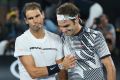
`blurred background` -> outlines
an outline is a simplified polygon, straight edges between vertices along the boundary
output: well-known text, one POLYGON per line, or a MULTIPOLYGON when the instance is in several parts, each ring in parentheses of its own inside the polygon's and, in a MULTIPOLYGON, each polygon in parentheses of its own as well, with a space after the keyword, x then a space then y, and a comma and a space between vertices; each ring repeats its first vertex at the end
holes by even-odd
POLYGON ((0 80, 19 80, 18 70, 18 66, 16 62, 16 58, 13 57, 14 49, 14 43, 17 36, 21 35, 24 31, 28 29, 27 25, 24 22, 23 16, 22 13, 22 9, 25 3, 28 2, 32 2, 34 1, 40 3, 45 13, 45 24, 44 22, 45 27, 44 28, 54 33, 59 35, 60 34, 59 30, 57 26, 55 11, 57 7, 63 3, 67 2, 71 2, 75 4, 80 10, 80 16, 82 20, 82 24, 85 25, 89 25, 87 26, 93 29, 100 30, 103 34, 105 38, 107 43, 117 70, 117 80, 120 80, 120 58, 119 60, 120 54, 120 0, 0 0, 0 80), (100 7, 101 13, 100 12, 99 17, 97 14, 99 9, 95 6, 93 5, 97 3, 100 7), (93 16, 91 15, 97 15, 97 16, 98 17, 93 16), (94 7, 96 8, 93 8, 94 7), (92 14, 93 13, 95 14, 92 14))

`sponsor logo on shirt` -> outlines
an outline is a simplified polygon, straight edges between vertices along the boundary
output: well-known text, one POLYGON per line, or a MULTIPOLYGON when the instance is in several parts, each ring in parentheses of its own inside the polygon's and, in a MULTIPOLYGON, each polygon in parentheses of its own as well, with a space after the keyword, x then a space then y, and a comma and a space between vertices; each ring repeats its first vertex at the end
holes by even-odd
POLYGON ((30 47, 30 50, 35 49, 46 50, 56 50, 57 52, 57 48, 47 48, 35 47, 30 47))

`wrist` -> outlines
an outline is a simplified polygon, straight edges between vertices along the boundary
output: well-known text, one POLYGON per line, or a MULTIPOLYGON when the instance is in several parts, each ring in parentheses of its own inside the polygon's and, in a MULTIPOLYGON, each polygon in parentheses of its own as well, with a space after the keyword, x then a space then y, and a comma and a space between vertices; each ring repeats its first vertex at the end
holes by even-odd
POLYGON ((48 74, 48 75, 52 75, 59 72, 60 70, 59 66, 57 65, 59 64, 53 64, 55 65, 47 66, 48 74))
POLYGON ((65 69, 64 65, 61 63, 59 63, 58 66, 60 70, 61 70, 65 69))

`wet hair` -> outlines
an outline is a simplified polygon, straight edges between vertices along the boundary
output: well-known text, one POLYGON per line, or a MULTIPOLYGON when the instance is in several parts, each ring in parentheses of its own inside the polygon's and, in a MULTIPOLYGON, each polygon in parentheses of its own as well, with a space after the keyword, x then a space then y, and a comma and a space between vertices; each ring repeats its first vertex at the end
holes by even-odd
POLYGON ((62 15, 69 15, 67 16, 75 17, 76 15, 80 16, 79 12, 80 13, 79 9, 73 4, 71 3, 65 3, 63 4, 57 8, 56 13, 62 15))
POLYGON ((28 3, 27 3, 24 5, 23 12, 24 17, 26 18, 26 11, 29 10, 39 9, 42 14, 42 10, 43 11, 40 4, 36 2, 30 2, 28 3))

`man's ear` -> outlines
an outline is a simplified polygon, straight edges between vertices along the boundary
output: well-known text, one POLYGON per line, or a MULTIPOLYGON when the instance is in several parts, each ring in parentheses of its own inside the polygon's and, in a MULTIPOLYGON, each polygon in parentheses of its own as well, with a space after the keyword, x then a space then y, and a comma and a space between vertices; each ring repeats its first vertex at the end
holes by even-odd
POLYGON ((25 23, 28 24, 28 22, 26 18, 24 18, 25 23))
POLYGON ((76 18, 75 21, 75 23, 79 23, 79 18, 76 18))
POLYGON ((45 19, 45 15, 43 11, 42 14, 42 18, 45 19))

